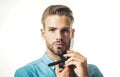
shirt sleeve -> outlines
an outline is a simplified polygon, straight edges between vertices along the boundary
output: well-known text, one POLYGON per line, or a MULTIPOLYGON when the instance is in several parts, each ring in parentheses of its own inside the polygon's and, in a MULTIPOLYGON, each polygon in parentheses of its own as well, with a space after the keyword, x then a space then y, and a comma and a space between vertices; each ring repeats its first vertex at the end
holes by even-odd
POLYGON ((19 69, 15 72, 14 77, 30 77, 27 72, 23 69, 19 69))
POLYGON ((93 76, 94 77, 103 77, 103 75, 97 66, 94 66, 95 70, 94 69, 95 72, 93 76))
POLYGON ((103 77, 103 75, 99 69, 96 65, 90 65, 89 71, 90 77, 103 77))

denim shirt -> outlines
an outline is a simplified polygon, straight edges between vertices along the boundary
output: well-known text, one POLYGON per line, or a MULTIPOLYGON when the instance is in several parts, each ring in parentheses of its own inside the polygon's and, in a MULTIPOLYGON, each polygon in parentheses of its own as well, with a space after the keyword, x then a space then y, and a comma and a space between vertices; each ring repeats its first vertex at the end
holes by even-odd
MULTIPOLYGON (((16 70, 14 77, 56 77, 55 68, 55 66, 48 66, 49 63, 53 62, 53 60, 49 58, 47 54, 44 54, 42 58, 39 59, 24 66, 16 70)), ((90 64, 88 64, 88 69, 90 77, 103 77, 102 73, 100 71, 97 67, 97 66, 90 64)), ((78 77, 76 75, 73 77, 78 77)))

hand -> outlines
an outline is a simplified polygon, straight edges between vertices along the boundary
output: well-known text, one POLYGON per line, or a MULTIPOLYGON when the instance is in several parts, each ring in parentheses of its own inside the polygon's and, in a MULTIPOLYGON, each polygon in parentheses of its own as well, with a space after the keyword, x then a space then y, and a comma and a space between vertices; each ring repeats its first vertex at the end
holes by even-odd
POLYGON ((68 57, 70 58, 66 61, 65 62, 65 67, 73 66, 74 71, 77 75, 79 77, 89 77, 89 75, 87 65, 87 59, 79 53, 77 52, 71 51, 67 51, 67 54, 64 55, 64 57, 68 57))
POLYGON ((71 68, 68 66, 69 67, 60 68, 58 63, 56 66, 56 76, 59 77, 73 77, 72 74, 71 68))

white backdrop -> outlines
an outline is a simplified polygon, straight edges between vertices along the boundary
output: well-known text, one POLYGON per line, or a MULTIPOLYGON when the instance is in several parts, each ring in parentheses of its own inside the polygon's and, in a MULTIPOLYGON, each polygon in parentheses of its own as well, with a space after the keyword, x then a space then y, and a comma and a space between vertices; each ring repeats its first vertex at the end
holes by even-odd
POLYGON ((91 63, 97 65, 104 75, 104 77, 120 77, 119 71, 120 67, 119 57, 120 47, 120 0, 0 0, 0 77, 13 77, 16 69, 28 63, 41 57, 42 55, 45 51, 45 46, 44 41, 41 37, 40 30, 41 26, 40 19, 43 11, 48 5, 53 4, 64 4, 68 6, 72 9, 74 14, 75 20, 74 26, 76 30, 75 35, 74 41, 74 45, 73 49, 79 52, 88 58, 88 63, 91 63))

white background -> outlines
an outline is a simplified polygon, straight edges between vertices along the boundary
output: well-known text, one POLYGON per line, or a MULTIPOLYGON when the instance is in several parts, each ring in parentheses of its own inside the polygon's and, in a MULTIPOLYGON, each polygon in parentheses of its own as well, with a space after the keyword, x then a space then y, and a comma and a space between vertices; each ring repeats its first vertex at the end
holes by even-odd
POLYGON ((75 21, 74 26, 76 30, 75 35, 74 41, 74 45, 73 49, 79 52, 88 58, 88 63, 94 64, 98 66, 101 71, 104 75, 104 77, 120 77, 120 73, 119 75, 120 69, 120 64, 119 60, 120 56, 119 57, 120 47, 120 0, 0 0, 0 77, 13 77, 14 75, 15 70, 24 65, 41 57, 42 55, 45 51, 45 45, 44 41, 41 37, 40 30, 41 26, 40 20, 42 13, 45 8, 51 4, 64 4, 68 6, 73 10, 75 21))

